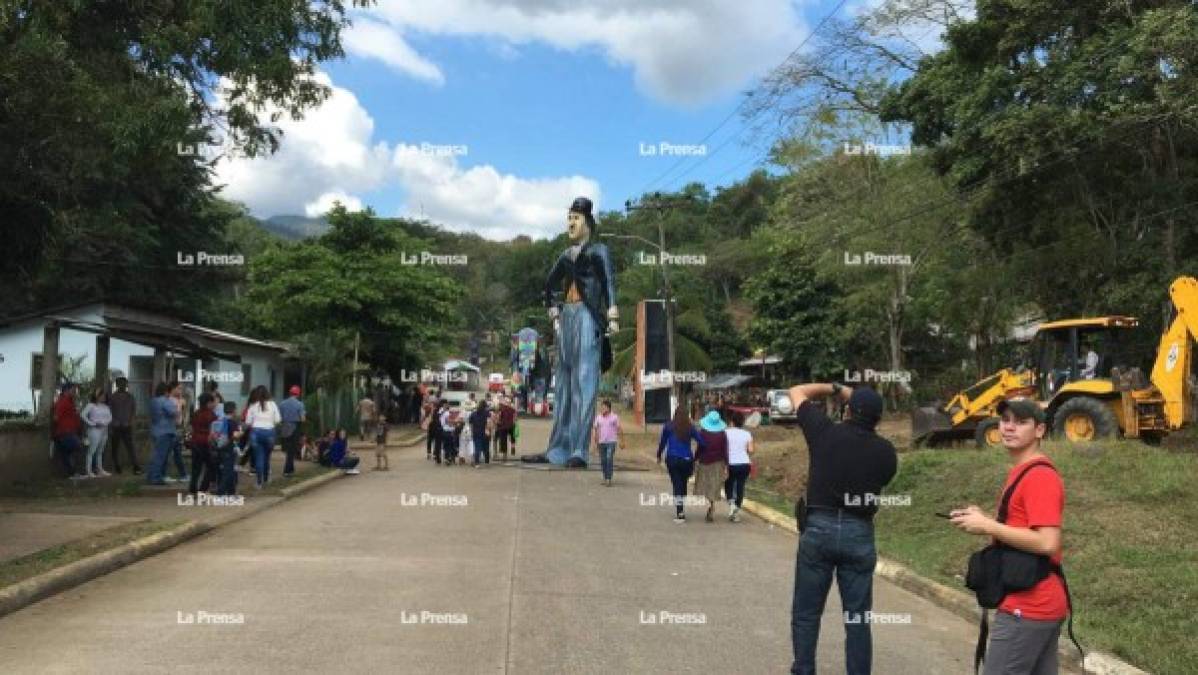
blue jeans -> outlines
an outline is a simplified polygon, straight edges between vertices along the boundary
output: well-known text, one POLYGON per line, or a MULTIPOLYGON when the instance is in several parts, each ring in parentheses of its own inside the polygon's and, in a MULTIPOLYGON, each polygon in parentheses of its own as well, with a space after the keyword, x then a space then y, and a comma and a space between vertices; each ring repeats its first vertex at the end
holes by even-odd
POLYGON ((473 459, 475 464, 489 463, 490 459, 489 440, 487 436, 479 434, 472 437, 474 446, 473 459))
POLYGON ((600 376, 602 336, 585 303, 565 303, 561 308, 560 321, 560 332, 557 336, 559 355, 554 392, 553 427, 546 452, 546 459, 559 466, 574 457, 586 462, 594 418, 600 376))
POLYGON ((152 453, 147 474, 147 482, 151 484, 160 484, 164 482, 168 457, 177 442, 177 436, 173 433, 167 433, 152 437, 152 453))
POLYGON ((816 673, 816 650, 821 620, 834 572, 844 612, 846 673, 850 675, 867 674, 871 671, 872 649, 871 634, 866 612, 872 609, 872 580, 877 558, 872 523, 835 509, 812 508, 808 513, 807 524, 801 536, 797 555, 791 625, 794 660, 790 673, 806 675, 816 673))
POLYGON ((614 454, 617 443, 599 443, 598 447, 601 460, 601 464, 604 478, 609 480, 612 479, 614 471, 614 454))
POLYGON ((250 441, 253 453, 254 466, 257 476, 257 483, 260 487, 269 481, 270 461, 270 456, 275 440, 275 433, 274 429, 252 428, 250 441))

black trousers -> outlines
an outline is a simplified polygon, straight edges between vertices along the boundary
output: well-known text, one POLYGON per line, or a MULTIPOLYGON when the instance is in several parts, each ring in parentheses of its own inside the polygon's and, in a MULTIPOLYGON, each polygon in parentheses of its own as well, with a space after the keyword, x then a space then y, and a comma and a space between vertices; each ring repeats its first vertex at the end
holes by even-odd
POLYGON ((515 447, 514 428, 509 428, 507 429, 499 429, 495 432, 498 438, 498 444, 499 452, 505 455, 509 452, 509 440, 510 438, 513 451, 515 447))
POLYGON ((121 473, 121 465, 119 457, 119 451, 122 444, 127 448, 128 457, 131 465, 134 471, 141 471, 137 458, 132 436, 132 427, 127 427, 109 426, 109 445, 113 467, 117 473, 121 473))
POLYGON ((281 440, 282 448, 285 454, 285 464, 283 470, 284 477, 294 472, 294 463, 299 450, 300 432, 297 424, 297 427, 290 436, 284 437, 281 440))
POLYGON ((736 464, 728 466, 728 477, 725 482, 724 489, 725 497, 730 503, 734 503, 738 507, 742 506, 745 491, 745 487, 750 473, 751 465, 747 464, 736 464))
POLYGON ((189 492, 194 495, 197 491, 209 492, 212 485, 218 481, 218 456, 207 443, 191 443, 190 447, 191 451, 191 474, 189 486, 189 492))
POLYGON ((665 461, 670 477, 673 489, 674 502, 678 516, 684 514, 684 505, 687 492, 687 483, 694 470, 694 461, 671 457, 667 457, 665 461))
POLYGON ((445 432, 438 426, 434 427, 430 427, 430 432, 433 436, 433 456, 436 463, 441 465, 442 457, 442 453, 445 443, 445 432))
POLYGON ((431 456, 432 454, 434 444, 437 437, 436 427, 430 419, 430 424, 426 434, 426 455, 431 456))

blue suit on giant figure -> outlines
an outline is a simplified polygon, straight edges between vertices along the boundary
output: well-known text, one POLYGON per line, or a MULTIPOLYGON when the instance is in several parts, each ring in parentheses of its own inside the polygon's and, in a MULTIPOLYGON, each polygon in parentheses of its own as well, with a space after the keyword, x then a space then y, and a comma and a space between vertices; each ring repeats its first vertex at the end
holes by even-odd
POLYGON ((525 462, 550 463, 585 469, 596 405, 600 375, 611 366, 611 350, 607 335, 618 330, 614 271, 610 255, 605 244, 591 242, 596 229, 591 200, 580 197, 575 199, 568 212, 567 231, 572 245, 557 258, 547 277, 544 292, 545 303, 555 324, 558 358, 554 395, 554 424, 545 454, 523 456, 525 462))

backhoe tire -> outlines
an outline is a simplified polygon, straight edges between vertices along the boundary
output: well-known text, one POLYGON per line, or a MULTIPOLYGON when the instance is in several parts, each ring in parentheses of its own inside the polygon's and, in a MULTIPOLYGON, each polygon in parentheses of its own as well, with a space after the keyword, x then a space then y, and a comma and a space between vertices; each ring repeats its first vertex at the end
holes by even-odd
POLYGON ((1054 438, 1076 442, 1084 442, 1113 437, 1118 432, 1118 424, 1114 413, 1100 400, 1086 396, 1080 396, 1068 400, 1059 407, 1054 414, 1052 427, 1054 438))
POLYGON ((986 449, 1002 447, 1001 436, 999 429, 999 418, 993 417, 981 421, 976 428, 974 436, 976 446, 980 449, 986 449))

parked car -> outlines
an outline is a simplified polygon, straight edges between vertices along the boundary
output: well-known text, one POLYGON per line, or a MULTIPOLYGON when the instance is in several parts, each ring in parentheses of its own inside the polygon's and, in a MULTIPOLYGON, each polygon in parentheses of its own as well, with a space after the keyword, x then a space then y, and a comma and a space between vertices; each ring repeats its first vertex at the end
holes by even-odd
POLYGON ((796 411, 789 396, 788 390, 784 389, 774 389, 768 391, 766 396, 769 407, 769 419, 772 424, 787 424, 796 422, 796 411))

